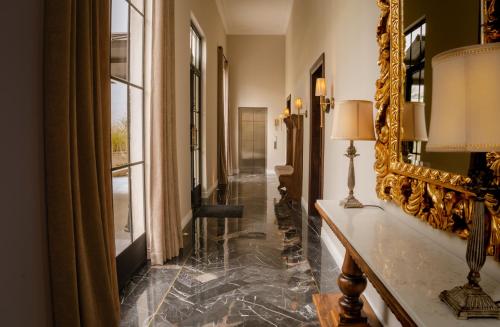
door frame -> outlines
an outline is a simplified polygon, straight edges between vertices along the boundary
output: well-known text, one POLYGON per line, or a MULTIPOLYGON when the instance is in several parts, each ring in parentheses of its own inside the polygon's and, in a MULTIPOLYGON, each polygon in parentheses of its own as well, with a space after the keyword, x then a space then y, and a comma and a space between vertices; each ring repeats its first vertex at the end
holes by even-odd
POLYGON ((309 215, 319 215, 315 207, 315 203, 317 199, 322 199, 324 190, 324 154, 325 132, 325 128, 320 127, 321 116, 316 117, 317 113, 321 114, 321 108, 318 112, 314 110, 314 100, 319 101, 315 95, 315 80, 313 80, 313 75, 321 68, 321 76, 325 78, 325 55, 323 52, 311 67, 309 76, 310 82, 310 135, 309 158, 309 166, 308 211, 309 215), (313 166, 313 156, 317 155, 317 152, 320 152, 321 159, 318 166, 313 166), (320 192, 313 198, 310 190, 316 189, 320 192), (318 151, 314 151, 312 150, 317 148, 314 140, 319 139, 318 151), (314 180, 313 175, 318 171, 318 180, 314 180), (317 123, 317 126, 313 126, 313 123, 317 123))
POLYGON ((265 124, 265 130, 264 145, 265 161, 264 172, 267 173, 267 167, 268 155, 267 151, 268 133, 268 108, 266 107, 238 107, 238 165, 240 173, 242 169, 241 162, 241 133, 241 117, 243 110, 247 109, 256 110, 261 110, 265 111, 265 117, 266 115, 265 124))

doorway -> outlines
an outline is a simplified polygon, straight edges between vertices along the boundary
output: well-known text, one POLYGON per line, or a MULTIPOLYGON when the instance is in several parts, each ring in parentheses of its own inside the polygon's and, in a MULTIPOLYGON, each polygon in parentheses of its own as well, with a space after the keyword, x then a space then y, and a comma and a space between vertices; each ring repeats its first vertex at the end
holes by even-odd
POLYGON ((310 69, 310 116, 310 154, 309 183, 308 212, 310 216, 317 216, 319 215, 315 207, 315 202, 319 199, 323 199, 323 185, 324 163, 324 128, 321 128, 321 110, 319 97, 315 96, 315 87, 317 78, 325 78, 325 57, 323 53, 310 69))
POLYGON ((239 165, 241 173, 260 174, 264 174, 266 170, 267 136, 267 130, 266 126, 267 120, 267 108, 239 108, 239 165))

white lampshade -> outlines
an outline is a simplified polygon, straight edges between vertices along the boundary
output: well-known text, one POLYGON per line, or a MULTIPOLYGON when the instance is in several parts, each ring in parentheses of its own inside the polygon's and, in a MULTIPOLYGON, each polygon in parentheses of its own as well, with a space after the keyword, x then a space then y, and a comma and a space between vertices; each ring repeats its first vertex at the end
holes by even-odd
POLYGON ((346 101, 339 101, 335 103, 335 106, 333 120, 333 127, 331 137, 332 139, 343 140, 375 140, 373 117, 373 103, 369 101, 357 100, 350 100, 346 101))
POLYGON ((325 78, 318 78, 316 81, 315 95, 318 96, 326 96, 326 82, 325 78))
POLYGON ((406 101, 402 119, 403 135, 401 139, 403 141, 427 141, 428 139, 425 117, 425 104, 421 102, 407 102, 406 101))
POLYGON ((500 151, 500 43, 493 43, 460 48, 445 52, 434 57, 432 61, 433 73, 433 88, 431 121, 429 132, 429 140, 426 151, 454 152, 477 152, 500 151))

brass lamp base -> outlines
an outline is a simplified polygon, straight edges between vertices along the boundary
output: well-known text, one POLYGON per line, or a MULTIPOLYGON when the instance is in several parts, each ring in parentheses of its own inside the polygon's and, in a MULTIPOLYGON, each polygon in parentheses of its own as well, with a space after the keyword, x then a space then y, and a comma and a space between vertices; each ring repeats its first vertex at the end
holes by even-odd
POLYGON ((346 152, 345 156, 349 158, 348 184, 349 192, 347 198, 340 202, 339 204, 345 208, 362 208, 364 207, 362 203, 354 197, 355 175, 353 159, 358 156, 353 140, 350 140, 350 144, 346 152))
POLYGON ((363 208, 364 206, 363 204, 352 195, 349 195, 347 198, 342 201, 341 200, 341 205, 345 206, 343 207, 346 208, 363 208))
POLYGON ((453 288, 452 290, 448 290, 442 291, 439 297, 444 302, 453 310, 458 319, 465 320, 471 318, 495 318, 500 319, 500 308, 492 299, 492 298, 483 291, 480 286, 475 286, 467 284, 466 285, 453 288))

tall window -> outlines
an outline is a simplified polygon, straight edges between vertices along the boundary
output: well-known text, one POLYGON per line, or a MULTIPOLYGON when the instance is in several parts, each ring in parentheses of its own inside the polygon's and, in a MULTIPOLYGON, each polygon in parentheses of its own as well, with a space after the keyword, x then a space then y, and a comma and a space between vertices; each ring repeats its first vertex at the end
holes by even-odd
POLYGON ((406 101, 419 102, 424 102, 424 79, 425 57, 425 48, 426 26, 425 19, 422 19, 405 31, 405 41, 406 45, 405 62, 407 72, 406 79, 406 101))
POLYGON ((190 93, 191 99, 190 103, 191 107, 191 154, 192 176, 192 201, 193 207, 197 207, 201 201, 201 160, 200 156, 201 136, 200 130, 201 122, 201 100, 202 56, 202 40, 200 34, 194 26, 191 26, 190 37, 191 58, 190 73, 190 93))
POLYGON ((112 164, 113 196, 116 254, 118 255, 136 240, 145 233, 145 197, 144 174, 144 0, 112 0, 111 27, 111 103, 112 109, 111 118, 112 164))
MULTIPOLYGON (((426 23, 425 18, 416 22, 405 31, 405 53, 406 81, 405 100, 409 102, 424 102, 425 80, 425 51, 426 23)), ((403 156, 405 161, 416 165, 420 164, 422 149, 422 141, 403 141, 402 146, 403 156)))

